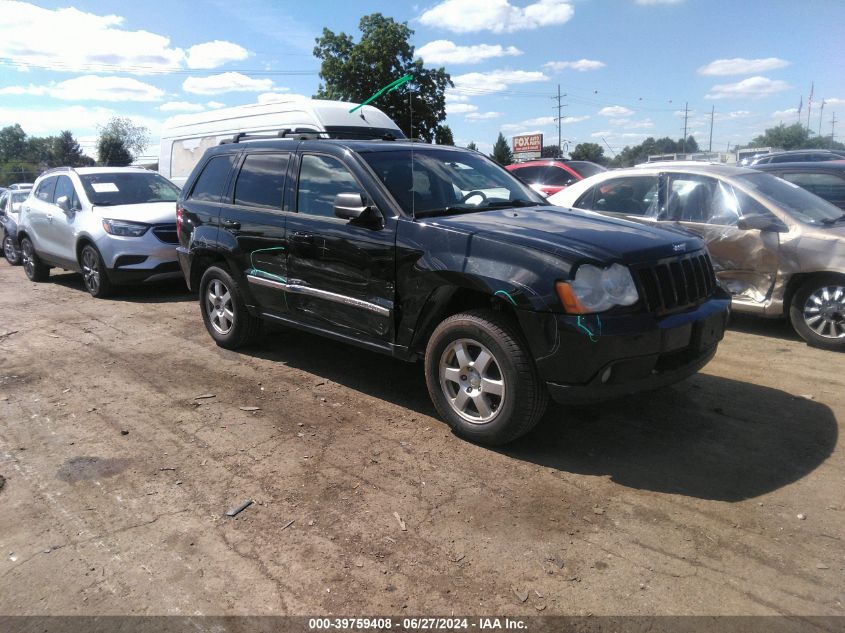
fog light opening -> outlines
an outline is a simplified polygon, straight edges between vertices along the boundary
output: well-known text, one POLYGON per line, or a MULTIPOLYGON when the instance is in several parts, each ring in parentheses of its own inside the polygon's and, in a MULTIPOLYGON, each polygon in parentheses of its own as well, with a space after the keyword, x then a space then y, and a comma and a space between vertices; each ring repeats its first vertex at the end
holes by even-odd
POLYGON ((601 381, 604 385, 605 384, 610 380, 612 372, 612 367, 607 367, 604 371, 601 376, 601 381))

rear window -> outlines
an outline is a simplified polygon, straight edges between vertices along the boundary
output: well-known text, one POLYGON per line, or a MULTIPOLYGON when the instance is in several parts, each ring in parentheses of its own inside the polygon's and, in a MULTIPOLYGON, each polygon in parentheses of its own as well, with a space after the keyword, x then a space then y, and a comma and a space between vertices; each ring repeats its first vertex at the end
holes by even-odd
POLYGON ((578 173, 583 179, 594 175, 600 173, 607 171, 605 167, 589 161, 568 161, 566 164, 578 173))
POLYGON ((189 199, 205 202, 219 202, 224 191, 227 179, 236 159, 236 154, 228 154, 211 158, 205 165, 194 186, 189 199))

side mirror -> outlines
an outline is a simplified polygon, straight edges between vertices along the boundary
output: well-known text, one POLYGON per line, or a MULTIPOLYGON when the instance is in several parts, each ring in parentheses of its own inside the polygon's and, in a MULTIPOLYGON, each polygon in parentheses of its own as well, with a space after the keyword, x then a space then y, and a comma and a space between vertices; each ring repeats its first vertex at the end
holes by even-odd
POLYGON ((737 222, 737 227, 742 230, 757 230, 764 231, 785 232, 789 229, 778 219, 768 215, 758 214, 741 217, 737 222))
POLYGON ((17 213, 19 213, 21 209, 22 203, 18 202, 19 203, 12 203, 11 208, 12 208, 12 212, 17 213))
POLYGON ((70 207, 69 198, 66 196, 61 196, 55 200, 55 204, 66 214, 70 214, 70 207))
POLYGON ((367 204, 363 196, 359 193, 340 193, 335 196, 333 207, 334 213, 339 218, 350 220, 359 220, 366 219, 372 213, 373 207, 367 204))

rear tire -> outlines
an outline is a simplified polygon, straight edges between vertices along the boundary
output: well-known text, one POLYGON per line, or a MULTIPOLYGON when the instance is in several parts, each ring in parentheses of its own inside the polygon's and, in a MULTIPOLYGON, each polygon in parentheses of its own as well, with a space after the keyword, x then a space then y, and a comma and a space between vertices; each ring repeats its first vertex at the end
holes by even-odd
POLYGON ((427 345, 425 357, 425 373, 429 394, 438 412, 457 434, 471 441, 489 445, 505 444, 529 432, 542 417, 548 402, 548 392, 538 375, 529 351, 515 324, 504 314, 487 310, 476 310, 448 317, 434 331, 427 345))
POLYGON ((8 263, 13 266, 20 265, 21 263, 21 255, 13 238, 9 234, 5 234, 3 241, 3 250, 4 256, 8 263))
POLYGON ((218 346, 228 349, 237 349, 254 341, 260 333, 262 321, 248 312, 239 286, 228 271, 220 266, 212 266, 206 270, 202 277, 199 287, 199 299, 203 320, 208 331, 218 346))
POLYGON ((21 260, 26 275, 32 282, 42 282, 48 280, 50 267, 40 261, 29 238, 25 237, 21 241, 21 260))
POLYGON ((811 346, 836 351, 845 351, 845 277, 834 274, 817 275, 803 283, 792 297, 789 313, 790 321, 798 334, 811 346))
POLYGON ((92 296, 96 298, 105 298, 111 295, 113 291, 113 285, 108 276, 104 262, 98 250, 90 244, 86 244, 83 248, 80 257, 80 261, 85 287, 92 296))

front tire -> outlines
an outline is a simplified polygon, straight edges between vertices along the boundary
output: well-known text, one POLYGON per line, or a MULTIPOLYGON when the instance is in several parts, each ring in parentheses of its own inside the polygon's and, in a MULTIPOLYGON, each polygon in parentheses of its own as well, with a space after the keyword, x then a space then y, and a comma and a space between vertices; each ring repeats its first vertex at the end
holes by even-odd
POLYGON ((3 253, 5 258, 10 265, 15 266, 21 264, 21 255, 17 248, 14 239, 8 234, 6 234, 3 239, 3 253))
POLYGON ((94 246, 88 244, 83 247, 80 257, 80 261, 85 287, 92 296, 96 298, 105 298, 112 294, 113 286, 108 276, 104 262, 99 252, 94 246))
POLYGON ((202 277, 199 288, 199 299, 203 320, 208 331, 218 346, 228 349, 235 349, 249 344, 260 334, 261 320, 249 313, 243 300, 239 286, 227 270, 218 266, 212 266, 206 270, 202 277))
POLYGON ((29 238, 24 237, 21 242, 21 256, 22 264, 26 275, 32 282, 42 282, 48 280, 50 268, 40 261, 29 238))
POLYGON ((798 334, 811 346, 837 351, 845 351, 845 278, 839 275, 829 274, 814 277, 803 283, 792 298, 789 314, 792 325, 798 334))
POLYGON ((529 352, 515 324, 504 314, 484 309, 455 315, 446 319, 436 328, 428 342, 425 357, 425 374, 429 393, 438 412, 457 434, 471 441, 489 445, 505 444, 529 432, 542 417, 548 402, 548 393, 538 376, 529 352))

